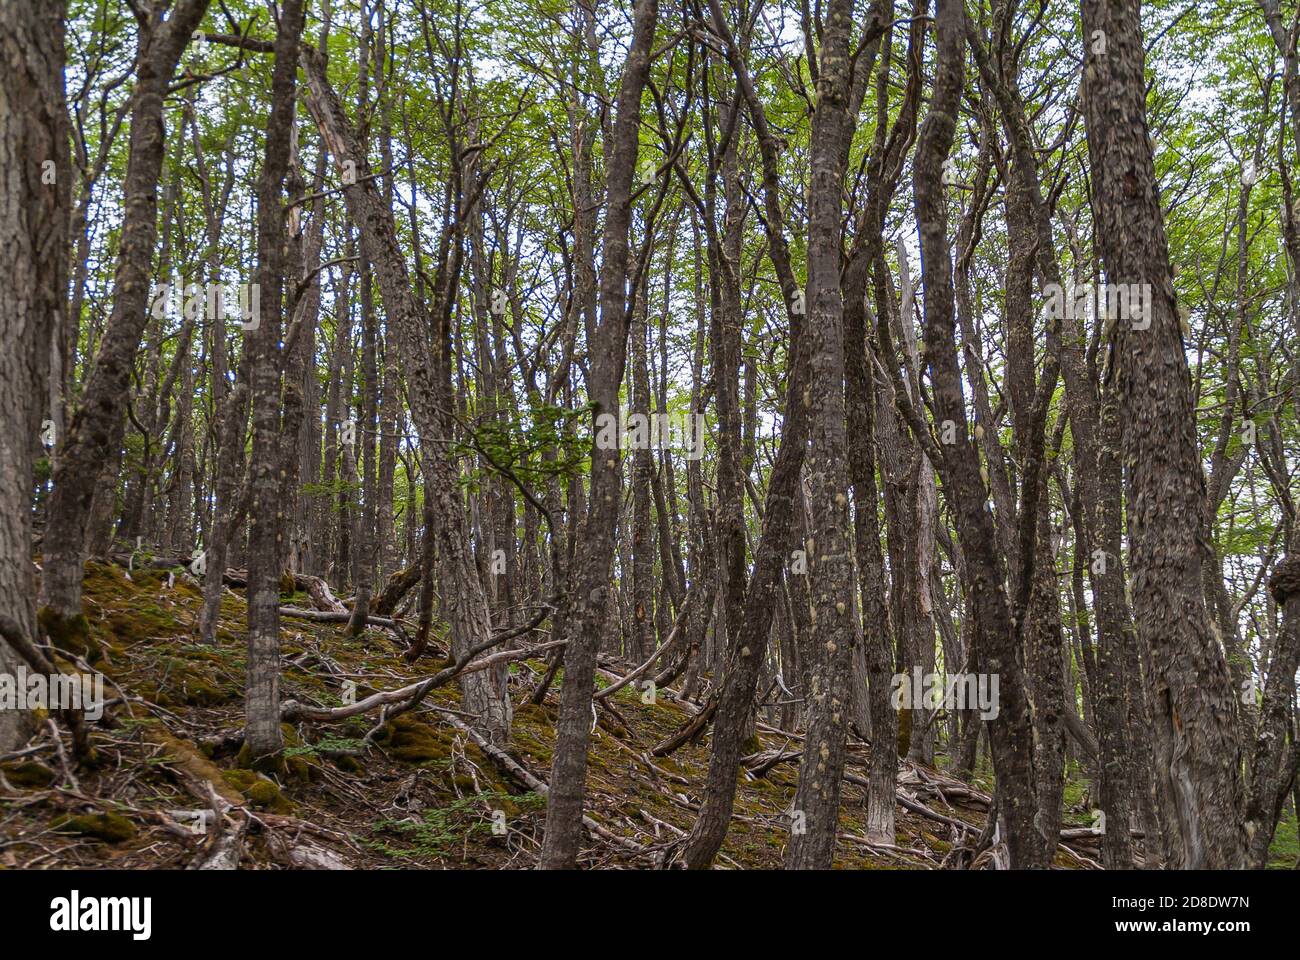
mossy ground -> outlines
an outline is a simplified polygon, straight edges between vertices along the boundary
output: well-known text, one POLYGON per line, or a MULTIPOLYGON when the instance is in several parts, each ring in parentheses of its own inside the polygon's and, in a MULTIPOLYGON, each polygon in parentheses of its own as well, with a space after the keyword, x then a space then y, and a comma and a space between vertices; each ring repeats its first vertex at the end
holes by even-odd
MULTIPOLYGON (((176 829, 177 813, 202 806, 184 786, 187 778, 211 781, 226 801, 244 805, 253 818, 281 817, 312 825, 347 862, 358 867, 531 867, 540 845, 546 801, 505 778, 478 748, 431 707, 460 708, 455 684, 431 691, 424 708, 384 723, 368 748, 363 741, 378 719, 373 713, 338 723, 285 725, 286 752, 277 772, 254 772, 232 737, 242 726, 245 604, 241 594, 226 590, 215 646, 195 644, 193 630, 202 598, 198 586, 186 576, 91 563, 86 570, 85 605, 88 642, 101 649, 108 696, 122 696, 93 735, 101 761, 92 769, 76 769, 79 791, 68 782, 48 735, 36 751, 0 768, 14 792, 0 797, 0 866, 180 867, 192 860, 201 840, 176 829)), ((667 698, 649 705, 629 686, 602 704, 589 758, 588 814, 605 828, 645 846, 669 842, 691 829, 709 763, 707 736, 659 759, 649 752, 686 722, 689 713, 667 698)), ((445 652, 433 650, 418 664, 407 664, 391 634, 374 629, 349 640, 340 626, 284 619, 282 698, 338 706, 345 679, 357 682, 357 698, 426 676, 445 652)), ((798 763, 782 762, 760 777, 742 771, 733 822, 717 863, 724 867, 777 868, 788 840, 798 763)), ((845 783, 836 867, 866 869, 934 866, 958 839, 953 828, 897 807, 897 850, 883 851, 851 839, 866 836, 865 789, 845 783)), ((549 779, 559 685, 539 707, 522 702, 545 663, 526 661, 511 665, 511 687, 516 703, 509 753, 542 780, 549 779)), ((587 864, 646 866, 646 861, 605 843, 589 845, 583 857, 587 864)), ((928 798, 932 808, 979 831, 985 810, 928 798)), ((1067 787, 1067 820, 1087 823, 1085 788, 1076 775, 1067 787)), ((266 841, 253 829, 246 842, 244 865, 276 866, 266 841)), ((1279 832, 1279 867, 1295 863, 1296 829, 1293 815, 1279 832)), ((756 746, 760 750, 793 749, 786 738, 759 729, 756 746)), ((850 769, 865 778, 868 751, 860 745, 850 752, 850 769)))

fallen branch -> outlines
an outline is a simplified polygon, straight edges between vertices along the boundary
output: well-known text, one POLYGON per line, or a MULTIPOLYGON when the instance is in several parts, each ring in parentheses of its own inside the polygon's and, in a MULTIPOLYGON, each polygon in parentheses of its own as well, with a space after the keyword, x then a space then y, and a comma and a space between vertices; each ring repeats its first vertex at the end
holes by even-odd
MULTIPOLYGON (((344 623, 350 620, 352 614, 345 610, 337 611, 307 610, 295 607, 282 607, 278 610, 281 616, 317 622, 344 623)), ((373 615, 366 618, 367 624, 385 629, 393 633, 409 648, 411 644, 410 636, 396 620, 373 615)))
MULTIPOLYGON (((564 645, 568 641, 552 641, 526 650, 503 651, 475 661, 453 664, 430 676, 393 690, 378 692, 355 703, 333 708, 312 706, 294 700, 284 701, 281 710, 281 719, 285 722, 304 720, 323 722, 341 720, 395 703, 418 702, 431 690, 447 683, 463 674, 482 671, 500 663, 529 658, 544 650, 564 645)), ((390 716, 410 708, 406 706, 390 712, 390 716)))
POLYGON ((599 700, 608 698, 628 684, 636 680, 646 672, 675 645, 684 632, 685 619, 692 601, 692 592, 688 591, 687 597, 679 610, 668 636, 663 643, 646 661, 615 683, 594 693, 593 700, 599 700))
POLYGON ((717 701, 716 697, 711 697, 707 704, 682 728, 675 734, 655 746, 651 751, 652 755, 660 757, 667 756, 674 752, 688 742, 701 735, 711 721, 717 708, 717 701))
POLYGON ((407 592, 419 582, 421 572, 419 562, 392 574, 384 587, 372 603, 371 608, 374 613, 381 616, 387 616, 393 613, 407 592))
MULTIPOLYGON (((452 715, 443 713, 447 722, 471 739, 479 748, 504 773, 520 785, 543 797, 549 794, 549 786, 525 768, 502 749, 490 743, 478 733, 452 715)), ((661 856, 659 852, 613 833, 585 814, 581 822, 594 835, 631 853, 656 860, 661 856)), ((433 708, 442 712, 437 706, 433 708)))
MULTIPOLYGON (((306 593, 317 609, 323 612, 347 613, 347 607, 334 594, 326 581, 319 577, 298 573, 292 575, 295 591, 306 593)), ((194 558, 177 556, 155 556, 143 561, 136 558, 135 553, 114 552, 108 559, 122 567, 163 570, 189 569, 194 558)), ((222 575, 223 585, 239 588, 247 586, 247 570, 227 568, 222 575)))

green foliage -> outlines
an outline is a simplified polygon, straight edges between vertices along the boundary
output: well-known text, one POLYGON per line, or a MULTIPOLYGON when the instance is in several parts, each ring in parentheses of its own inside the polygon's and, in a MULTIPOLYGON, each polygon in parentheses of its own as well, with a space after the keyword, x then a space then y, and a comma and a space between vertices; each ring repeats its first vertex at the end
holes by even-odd
POLYGON ((285 748, 285 757, 312 756, 319 756, 326 753, 340 751, 356 751, 364 749, 366 745, 365 740, 358 738, 336 737, 327 736, 314 743, 285 748))
POLYGON ((528 416, 513 416, 502 420, 485 418, 473 426, 471 438, 463 441, 456 450, 470 459, 479 454, 485 462, 483 467, 468 472, 462 481, 469 489, 477 490, 485 476, 505 470, 533 489, 541 488, 551 477, 572 478, 578 476, 587 459, 586 449, 578 438, 578 428, 590 419, 590 407, 573 410, 554 405, 541 404, 530 410, 528 416))
POLYGON ((484 805, 498 809, 508 803, 512 808, 527 807, 539 809, 545 806, 545 799, 533 793, 517 796, 495 791, 484 791, 454 799, 445 806, 424 810, 419 819, 396 820, 384 819, 375 824, 372 836, 385 831, 397 833, 410 841, 407 846, 396 846, 380 840, 368 840, 366 845, 390 857, 420 861, 441 859, 451 854, 457 845, 472 836, 492 835, 492 819, 485 819, 480 810, 484 805))

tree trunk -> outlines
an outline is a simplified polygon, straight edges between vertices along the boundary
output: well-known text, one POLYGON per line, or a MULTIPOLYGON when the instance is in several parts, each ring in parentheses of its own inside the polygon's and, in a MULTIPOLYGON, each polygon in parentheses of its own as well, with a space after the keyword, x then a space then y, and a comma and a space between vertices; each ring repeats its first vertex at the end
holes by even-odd
MULTIPOLYGON (((41 442, 53 334, 60 329, 66 300, 71 167, 64 85, 65 0, 13 0, 0 5, 0 164, 6 172, 4 189, 0 191, 0 297, 5 306, 0 312, 0 406, 9 422, 0 432, 0 619, 29 643, 37 642, 36 581, 32 555, 33 456, 41 442)), ((0 754, 18 747, 32 731, 35 718, 27 711, 0 710, 0 754)), ((12 676, 22 660, 6 641, 0 637, 0 673, 12 676)))
POLYGON ((47 621, 54 634, 85 630, 81 607, 84 550, 93 498, 105 465, 119 463, 124 404, 141 336, 149 317, 150 275, 157 232, 157 189, 166 143, 163 116, 163 99, 182 52, 206 11, 209 0, 179 0, 164 22, 155 13, 148 27, 141 26, 139 65, 131 101, 131 130, 126 176, 123 186, 124 208, 110 316, 78 408, 58 452, 46 536, 41 601, 48 610, 47 621))
POLYGON ((809 582, 813 595, 812 641, 816 656, 808 696, 808 723, 793 811, 791 839, 784 858, 787 869, 829 869, 836 839, 851 694, 852 661, 862 631, 855 621, 854 576, 849 529, 849 480, 845 446, 844 345, 844 307, 840 282, 840 228, 843 182, 853 115, 848 111, 853 70, 849 59, 853 0, 831 0, 828 6, 818 68, 816 107, 812 119, 809 198, 807 307, 810 372, 805 402, 810 422, 809 480, 813 496, 813 522, 808 553, 809 582))
MULTIPOLYGON (((581 830, 595 663, 609 584, 614 545, 612 538, 620 503, 621 474, 618 444, 607 450, 593 443, 588 507, 584 537, 578 547, 575 598, 570 614, 561 701, 547 810, 546 831, 538 867, 545 869, 563 869, 575 867, 581 830)), ((638 0, 634 14, 634 31, 619 89, 616 124, 607 167, 607 205, 600 273, 600 318, 589 346, 591 361, 588 395, 593 407, 593 438, 598 435, 594 419, 604 413, 617 419, 629 324, 626 296, 632 182, 637 156, 641 98, 646 82, 658 13, 658 0, 638 0)))
MULTIPOLYGON (((350 217, 360 233, 361 252, 373 266, 408 387, 412 415, 421 440, 421 465, 431 497, 438 556, 443 568, 443 614, 450 627, 453 655, 459 656, 490 639, 491 625, 484 591, 470 554, 470 539, 453 464, 448 451, 449 427, 438 407, 450 400, 435 378, 450 369, 443 361, 449 344, 440 339, 438 355, 431 354, 425 318, 413 299, 407 266, 398 243, 392 210, 384 205, 372 177, 369 164, 314 51, 303 50, 302 61, 308 84, 306 101, 325 142, 346 182, 344 197, 350 217)), ((504 690, 502 671, 481 671, 462 678, 465 708, 479 715, 476 726, 493 744, 507 741, 512 709, 504 690)))
POLYGON ((1108 0, 1082 4, 1085 36, 1101 31, 1105 45, 1089 44, 1085 65, 1085 103, 1098 244, 1109 284, 1141 284, 1149 291, 1150 315, 1142 324, 1118 322, 1114 344, 1122 409, 1124 454, 1132 494, 1128 509, 1132 591, 1139 636, 1150 651, 1157 775, 1163 779, 1176 811, 1179 865, 1188 869, 1241 867, 1243 860, 1241 756, 1235 729, 1235 708, 1226 664, 1206 611, 1202 585, 1202 565, 1211 559, 1201 531, 1205 491, 1190 391, 1190 381, 1146 119, 1145 54, 1140 30, 1140 0, 1108 0))
POLYGON ((280 721, 280 652, 279 617, 281 540, 286 526, 286 506, 280 485, 281 363, 282 302, 288 240, 283 193, 290 160, 299 44, 304 22, 304 0, 284 0, 281 6, 272 79, 272 97, 263 167, 258 182, 258 280, 262 311, 250 338, 253 436, 251 459, 248 566, 248 659, 246 691, 245 748, 254 760, 276 757, 284 749, 280 721))
POLYGON ((1036 800, 1031 712, 1026 689, 1023 652, 1007 595, 1006 570, 990 511, 985 507, 989 498, 966 417, 954 336, 952 274, 943 191, 943 171, 953 140, 963 81, 962 35, 965 14, 959 0, 938 0, 936 11, 937 72, 930 109, 920 133, 914 165, 915 208, 922 249, 926 355, 930 371, 936 422, 952 422, 957 442, 943 445, 936 452, 946 494, 954 510, 978 625, 974 660, 978 673, 999 676, 999 713, 988 725, 1007 833, 1012 867, 1045 866, 1035 824, 1036 800))

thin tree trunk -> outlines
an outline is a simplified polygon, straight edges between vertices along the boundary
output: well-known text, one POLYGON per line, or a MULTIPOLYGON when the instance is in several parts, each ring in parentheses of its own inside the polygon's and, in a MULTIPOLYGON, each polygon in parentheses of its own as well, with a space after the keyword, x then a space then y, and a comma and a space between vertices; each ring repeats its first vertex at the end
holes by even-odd
POLYGON ((253 434, 251 461, 248 564, 248 645, 246 695, 245 747, 254 762, 278 756, 284 747, 280 721, 280 652, 279 617, 281 540, 286 526, 286 507, 280 483, 281 365, 282 300, 286 265, 287 228, 283 194, 290 161, 299 44, 304 22, 304 0, 284 0, 281 6, 272 79, 271 111, 267 129, 265 159, 258 183, 258 281, 262 307, 248 346, 253 355, 250 370, 253 434))
MULTIPOLYGON (((813 496, 813 521, 808 556, 809 583, 813 594, 812 642, 816 654, 808 696, 808 724, 793 809, 791 839, 784 858, 787 869, 827 869, 831 866, 836 838, 851 698, 852 661, 862 633, 856 617, 850 531, 848 462, 846 457, 844 307, 840 279, 840 243, 841 197, 854 116, 849 107, 853 80, 850 46, 853 0, 831 0, 827 8, 818 66, 816 106, 812 118, 809 198, 807 312, 810 367, 806 402, 809 420, 809 480, 813 496)), ((879 25, 880 6, 875 4, 868 19, 871 29, 879 25)))
MULTIPOLYGON (((985 506, 989 497, 968 427, 955 346, 952 275, 943 192, 943 168, 952 146, 963 79, 962 35, 965 14, 959 0, 938 0, 936 10, 937 70, 930 110, 920 132, 914 166, 915 209, 922 249, 926 355, 930 371, 936 421, 953 423, 957 440, 934 451, 956 518, 978 625, 974 659, 978 673, 999 676, 1000 710, 988 726, 1007 830, 1006 838, 1013 867, 1042 866, 1043 843, 1037 840, 1032 721, 1025 680, 1023 654, 1006 591, 1006 566, 998 547, 993 518, 985 506)), ((919 422, 912 425, 918 439, 927 435, 919 422)))
MULTIPOLYGON (((621 472, 618 444, 607 450, 593 444, 589 501, 584 537, 578 548, 575 601, 570 613, 560 709, 548 799, 546 831, 538 867, 546 870, 575 867, 581 830, 595 664, 614 548, 612 536, 620 503, 621 472)), ((615 129, 607 167, 607 205, 600 275, 600 319, 590 343, 591 369, 588 392, 594 415, 619 415, 619 390, 626 358, 628 323, 626 296, 632 181, 637 158, 640 103, 649 70, 651 49, 658 15, 658 0, 638 0, 635 8, 633 37, 620 83, 615 129)))
POLYGON ((182 52, 206 11, 209 0, 179 0, 164 22, 155 13, 147 27, 142 24, 139 66, 132 97, 130 144, 123 193, 124 213, 113 285, 112 309, 93 367, 57 457, 46 533, 41 598, 53 636, 86 631, 81 609, 84 549, 93 500, 105 463, 119 463, 125 397, 141 336, 149 317, 150 273, 157 234, 157 189, 166 143, 163 116, 163 99, 182 52))

